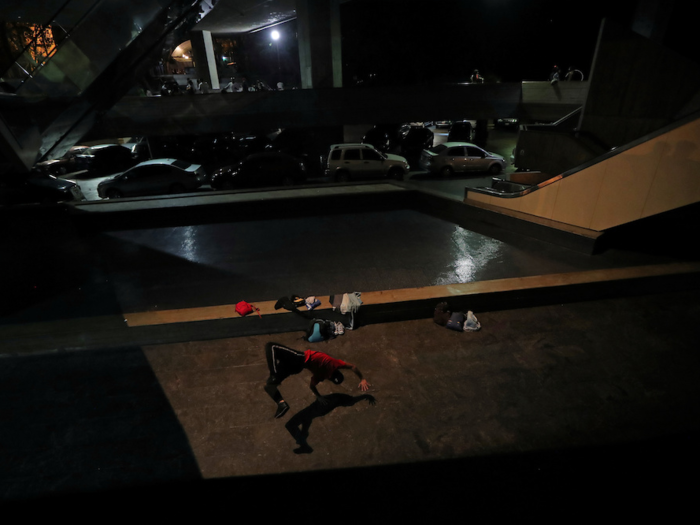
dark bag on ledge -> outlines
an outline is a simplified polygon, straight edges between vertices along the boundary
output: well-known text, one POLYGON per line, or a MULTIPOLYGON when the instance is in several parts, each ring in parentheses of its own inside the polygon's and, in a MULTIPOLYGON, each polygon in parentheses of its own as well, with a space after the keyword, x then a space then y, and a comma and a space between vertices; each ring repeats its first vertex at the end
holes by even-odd
POLYGON ((446 326, 450 318, 451 312, 449 311, 448 302, 441 302, 436 305, 434 313, 434 322, 441 326, 446 326))

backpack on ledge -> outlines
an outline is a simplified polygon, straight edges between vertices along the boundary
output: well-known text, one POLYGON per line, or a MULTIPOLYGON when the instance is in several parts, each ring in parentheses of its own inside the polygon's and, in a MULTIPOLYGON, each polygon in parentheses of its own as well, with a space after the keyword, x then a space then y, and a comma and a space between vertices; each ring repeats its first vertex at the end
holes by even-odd
POLYGON ((245 316, 255 311, 260 318, 261 316, 259 309, 253 305, 250 304, 245 301, 241 301, 236 304, 235 310, 240 316, 245 316))
POLYGON ((335 337, 334 325, 333 322, 319 319, 313 319, 310 324, 303 339, 311 343, 329 341, 335 337))
POLYGON ((436 305, 434 313, 434 322, 441 326, 446 326, 450 319, 451 313, 448 306, 448 302, 441 302, 436 305))

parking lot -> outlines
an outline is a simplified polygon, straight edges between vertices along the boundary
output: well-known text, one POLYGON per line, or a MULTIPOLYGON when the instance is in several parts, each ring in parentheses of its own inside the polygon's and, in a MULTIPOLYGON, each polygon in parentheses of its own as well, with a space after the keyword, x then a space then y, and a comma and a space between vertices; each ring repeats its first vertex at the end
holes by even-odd
MULTIPOLYGON (((462 200, 465 187, 471 187, 490 186, 492 176, 486 173, 455 174, 450 177, 444 177, 427 173, 414 163, 408 176, 404 181, 418 188, 434 191, 462 200)), ((517 141, 517 130, 499 129, 490 128, 486 149, 504 157, 509 166, 501 176, 506 176, 514 171, 510 158, 517 141)), ((97 187, 99 183, 114 176, 114 174, 93 177, 84 172, 70 173, 60 177, 64 179, 74 180, 79 184, 87 201, 101 200, 97 192, 97 187)), ((430 127, 434 134, 434 147, 447 141, 449 129, 430 127)), ((307 182, 324 184, 332 182, 327 178, 312 178, 307 182)), ((208 192, 213 190, 209 185, 204 185, 196 191, 201 192, 208 192)))

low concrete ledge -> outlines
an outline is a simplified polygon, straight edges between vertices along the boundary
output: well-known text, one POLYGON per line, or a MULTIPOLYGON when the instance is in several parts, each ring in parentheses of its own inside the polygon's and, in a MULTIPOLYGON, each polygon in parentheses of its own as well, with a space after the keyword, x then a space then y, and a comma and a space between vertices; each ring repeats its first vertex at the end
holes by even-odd
POLYGON ((384 210, 404 207, 408 205, 411 192, 400 186, 385 182, 365 183, 334 185, 314 185, 285 188, 272 188, 265 190, 218 192, 211 194, 187 194, 165 197, 121 199, 117 200, 74 204, 66 214, 80 230, 100 231, 227 222, 305 216, 329 215, 351 211, 384 210))
MULTIPOLYGON (((432 317, 435 304, 446 300, 453 310, 472 310, 476 313, 606 298, 646 295, 700 288, 700 263, 692 262, 576 272, 426 287, 362 293, 363 304, 357 317, 358 326, 432 317)), ((260 309, 261 317, 251 314, 242 318, 236 314, 234 304, 177 310, 138 312, 102 317, 0 327, 0 338, 4 343, 1 355, 52 353, 71 350, 98 349, 140 345, 147 345, 303 331, 308 327, 308 319, 286 310, 274 310, 275 301, 252 302, 260 309)), ((322 307, 309 313, 321 315, 328 310, 328 297, 319 297, 322 301, 322 307)))
MULTIPOLYGON (((624 281, 667 276, 700 273, 700 263, 678 263, 586 271, 453 284, 414 288, 387 290, 362 293, 363 310, 370 306, 409 303, 428 300, 432 303, 442 301, 466 303, 475 298, 489 294, 514 293, 529 291, 571 287, 586 284, 620 282, 624 281)), ((233 318, 241 318, 236 312, 234 304, 194 308, 125 313, 123 318, 129 327, 167 324, 233 318)), ((259 317, 287 313, 287 310, 274 310, 275 300, 252 303, 259 309, 259 317)), ((321 306, 312 312, 330 310, 330 298, 326 296, 316 296, 321 302, 321 306)), ((249 316, 255 318, 255 313, 249 316)))

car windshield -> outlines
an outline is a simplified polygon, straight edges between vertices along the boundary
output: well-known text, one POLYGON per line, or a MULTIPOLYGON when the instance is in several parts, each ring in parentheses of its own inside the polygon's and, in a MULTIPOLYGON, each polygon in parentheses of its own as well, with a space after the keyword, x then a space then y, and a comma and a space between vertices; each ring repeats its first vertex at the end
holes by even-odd
POLYGON ((442 152, 447 149, 447 145, 446 147, 444 144, 440 144, 428 150, 432 152, 438 154, 442 152))
POLYGON ((176 160, 176 161, 172 163, 172 165, 183 170, 189 168, 192 164, 180 160, 176 160))

